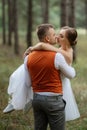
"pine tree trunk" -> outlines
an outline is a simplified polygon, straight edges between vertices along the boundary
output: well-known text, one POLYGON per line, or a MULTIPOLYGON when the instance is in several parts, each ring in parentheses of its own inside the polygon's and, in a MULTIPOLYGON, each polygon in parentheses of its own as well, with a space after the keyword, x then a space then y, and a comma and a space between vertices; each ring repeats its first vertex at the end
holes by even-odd
POLYGON ((13 10, 12 12, 12 1, 10 0, 8 0, 8 45, 11 46, 12 44, 12 20, 13 22, 12 14, 13 10))
MULTIPOLYGON (((71 27, 75 27, 75 0, 68 0, 69 4, 69 9, 68 13, 69 11, 68 18, 68 25, 71 27)), ((76 46, 74 46, 73 49, 73 62, 76 62, 76 46)))
POLYGON ((14 30, 14 48, 15 54, 19 54, 19 48, 18 35, 18 23, 17 10, 17 0, 13 0, 13 12, 14 16, 13 14, 14 18, 13 24, 14 30))
POLYGON ((69 7, 68 14, 69 12, 68 19, 68 25, 72 27, 75 27, 75 0, 70 0, 69 3, 69 7))
POLYGON ((85 22, 86 32, 87 34, 87 0, 85 0, 85 17, 86 15, 85 22))
POLYGON ((27 11, 28 17, 28 22, 27 35, 27 47, 31 46, 32 44, 32 0, 28 0, 28 13, 27 11))
POLYGON ((2 21, 3 33, 3 44, 6 44, 6 32, 5 19, 5 0, 2 0, 2 21))
POLYGON ((60 5, 61 12, 60 10, 61 14, 60 15, 60 26, 62 27, 66 25, 67 25, 67 9, 66 11, 67 4, 67 0, 61 0, 60 5))
POLYGON ((43 23, 48 23, 49 21, 49 0, 43 0, 45 1, 41 1, 42 13, 43 23))

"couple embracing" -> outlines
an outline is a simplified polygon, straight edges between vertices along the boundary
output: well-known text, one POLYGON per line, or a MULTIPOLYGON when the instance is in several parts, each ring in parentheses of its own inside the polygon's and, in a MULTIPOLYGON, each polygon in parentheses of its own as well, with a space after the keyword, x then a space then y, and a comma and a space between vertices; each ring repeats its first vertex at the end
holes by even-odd
MULTIPOLYGON (((75 69, 71 66, 73 59, 73 53, 72 46, 74 46, 77 42, 77 31, 73 28, 66 26, 62 28, 61 29, 58 35, 56 35, 54 28, 51 24, 42 24, 37 27, 37 35, 40 42, 35 46, 29 48, 25 53, 26 56, 24 64, 23 64, 21 69, 21 73, 23 73, 23 69, 27 73, 27 77, 24 73, 24 80, 25 81, 21 80, 21 84, 22 84, 23 81, 24 83, 22 91, 20 91, 21 88, 21 86, 15 89, 21 93, 17 95, 16 91, 12 93, 15 101, 17 101, 15 97, 20 98, 20 95, 21 95, 22 97, 19 102, 21 101, 23 104, 23 98, 25 96, 24 105, 28 102, 25 101, 30 101, 27 99, 30 99, 28 91, 31 87, 32 86, 33 93, 32 104, 34 115, 34 120, 35 130, 47 130, 47 125, 49 124, 51 130, 65 130, 65 121, 72 120, 76 119, 76 118, 80 117, 80 116, 76 102, 71 88, 70 79, 75 77, 76 73, 75 74, 75 69), (60 46, 60 48, 55 48, 53 45, 57 42, 58 42, 60 46), (23 93, 25 93, 23 97, 23 93), (29 54, 29 55, 26 54, 30 53, 29 54)), ((11 94, 12 86, 11 86, 7 89, 9 90, 9 94, 11 94)), ((13 99, 10 101, 14 108, 15 105, 16 104, 12 103, 13 99)), ((4 113, 7 112, 5 108, 4 113)), ((21 74, 19 77, 21 78, 21 74)), ((17 76, 16 79, 17 81, 17 76)))

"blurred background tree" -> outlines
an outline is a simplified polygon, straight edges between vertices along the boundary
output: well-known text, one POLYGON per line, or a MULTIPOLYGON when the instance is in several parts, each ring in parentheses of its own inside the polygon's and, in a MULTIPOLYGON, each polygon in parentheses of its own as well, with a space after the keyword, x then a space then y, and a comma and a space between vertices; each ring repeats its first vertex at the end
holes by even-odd
POLYGON ((32 10, 33 5, 32 4, 32 0, 28 0, 28 7, 27 11, 28 9, 27 14, 27 19, 28 17, 27 22, 28 20, 27 25, 28 23, 27 27, 28 25, 27 30, 27 47, 31 46, 32 44, 32 29, 33 23, 32 19, 33 15, 32 10))
MULTIPOLYGON (((32 39, 33 39, 32 35, 36 28, 36 26, 42 23, 50 23, 54 25, 56 29, 60 29, 59 28, 66 25, 77 28, 85 28, 83 29, 87 30, 87 0, 63 0, 65 1, 59 0, 38 0, 39 1, 33 0, 28 0, 24 1, 18 0, 0 0, 0 32, 2 36, 2 44, 12 46, 14 41, 14 50, 15 54, 19 54, 20 51, 19 46, 19 40, 21 33, 24 33, 24 37, 26 41, 26 46, 28 47, 34 44, 32 39), (15 38, 12 38, 13 37, 15 38)), ((75 55, 74 58, 75 60, 75 55)))

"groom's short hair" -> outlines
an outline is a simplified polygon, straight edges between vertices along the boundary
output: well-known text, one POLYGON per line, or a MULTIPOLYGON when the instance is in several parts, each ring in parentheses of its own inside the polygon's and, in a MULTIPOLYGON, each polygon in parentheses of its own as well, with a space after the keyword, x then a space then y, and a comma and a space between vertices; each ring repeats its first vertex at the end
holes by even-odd
POLYGON ((37 35, 39 40, 42 41, 43 41, 44 37, 46 36, 48 31, 49 31, 50 28, 54 28, 53 25, 49 24, 42 24, 38 26, 37 29, 37 35))

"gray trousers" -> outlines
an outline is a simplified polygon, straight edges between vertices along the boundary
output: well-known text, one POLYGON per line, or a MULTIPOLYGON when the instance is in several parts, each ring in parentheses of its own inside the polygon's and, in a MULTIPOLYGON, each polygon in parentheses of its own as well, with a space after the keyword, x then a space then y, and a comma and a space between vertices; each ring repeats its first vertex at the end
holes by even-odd
POLYGON ((33 102, 32 102, 34 114, 34 121, 35 129, 33 130, 47 130, 47 127, 49 123, 49 125, 51 130, 65 130, 65 104, 66 104, 64 100, 63 100, 61 95, 55 96, 48 96, 36 94, 34 94, 33 102))

